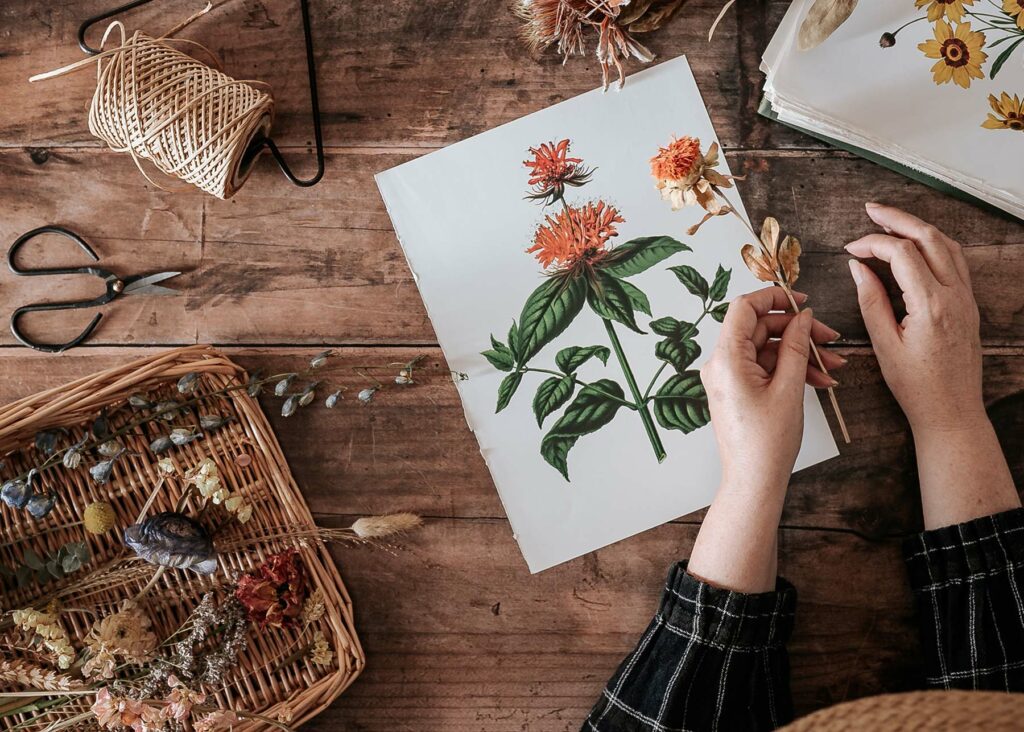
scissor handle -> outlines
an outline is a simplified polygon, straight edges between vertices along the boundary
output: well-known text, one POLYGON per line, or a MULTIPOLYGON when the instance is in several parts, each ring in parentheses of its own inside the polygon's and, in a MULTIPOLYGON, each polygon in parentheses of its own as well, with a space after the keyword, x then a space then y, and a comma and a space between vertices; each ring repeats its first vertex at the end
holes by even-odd
MULTIPOLYGON (((18 321, 21 316, 30 312, 46 311, 67 309, 68 305, 64 303, 45 303, 22 306, 13 311, 10 322, 10 329, 13 335, 22 345, 39 351, 51 353, 59 353, 79 345, 89 337, 102 318, 102 313, 97 313, 83 331, 73 339, 61 344, 47 344, 36 342, 24 334, 19 327, 18 321)), ((103 304, 108 301, 102 297, 96 299, 95 305, 103 304)), ((82 307, 88 307, 88 303, 75 304, 82 307)))
POLYGON ((98 261, 99 257, 85 240, 75 232, 60 226, 48 225, 35 228, 18 237, 8 251, 7 259, 9 268, 12 273, 23 276, 79 274, 89 274, 106 279, 115 276, 110 272, 101 268, 87 266, 50 268, 29 268, 21 267, 15 263, 16 256, 21 247, 32 239, 42 234, 51 233, 60 235, 72 240, 94 261, 98 261))

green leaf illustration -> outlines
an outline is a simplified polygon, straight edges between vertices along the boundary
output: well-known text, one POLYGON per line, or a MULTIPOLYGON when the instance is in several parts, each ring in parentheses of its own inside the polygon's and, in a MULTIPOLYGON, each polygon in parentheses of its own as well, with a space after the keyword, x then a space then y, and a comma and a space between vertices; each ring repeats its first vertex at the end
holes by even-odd
POLYGON ((710 312, 711 317, 716 321, 720 323, 724 322, 729 306, 729 302, 724 302, 713 308, 710 312))
POLYGON ((507 338, 509 350, 511 351, 514 360, 517 360, 519 352, 518 341, 519 336, 518 331, 518 327, 514 319, 510 327, 507 338))
POLYGON ((593 357, 597 357, 606 366, 611 351, 605 346, 596 345, 594 346, 580 347, 576 346, 568 347, 559 351, 555 358, 559 370, 568 375, 574 373, 588 360, 593 357))
POLYGON ((706 279, 693 267, 686 265, 679 265, 669 268, 677 277, 682 284, 687 288, 689 292, 699 297, 705 301, 708 299, 709 291, 709 286, 706 279))
POLYGON ((509 403, 519 386, 523 376, 521 372, 515 372, 505 376, 499 386, 496 413, 501 412, 509 403))
POLYGON ((515 365, 515 359, 513 354, 509 347, 495 339, 493 335, 491 337, 492 349, 481 353, 495 368, 501 371, 512 371, 515 365))
POLYGON ((671 337, 679 339, 685 337, 693 337, 699 334, 693 323, 678 320, 672 317, 664 317, 649 323, 649 326, 654 333, 667 337, 671 337))
POLYGON ((691 338, 679 339, 668 338, 658 342, 655 347, 655 354, 657 358, 670 364, 680 373, 684 372, 699 356, 701 352, 700 346, 691 338))
POLYGON ((616 248, 608 264, 602 268, 604 272, 620 278, 628 277, 642 272, 656 264, 677 253, 685 251, 692 251, 688 246, 668 236, 654 236, 633 239, 616 248))
POLYGON ((651 315, 651 310, 648 298, 644 292, 626 280, 620 280, 618 280, 627 294, 634 309, 649 316, 651 315))
POLYGON ((731 270, 726 270, 719 264, 713 282, 709 290, 709 296, 712 301, 717 302, 724 300, 726 296, 731 276, 731 270))
POLYGON ((654 399, 654 414, 659 424, 666 429, 673 429, 688 433, 706 425, 711 420, 705 391, 698 371, 686 371, 681 374, 672 375, 660 388, 654 399))
POLYGON ((1015 49, 1024 42, 1024 38, 1020 38, 1003 50, 994 62, 990 70, 990 79, 994 79, 1003 66, 1010 57, 1015 49))
POLYGON ((587 295, 587 286, 582 278, 550 277, 530 295, 524 305, 519 321, 518 333, 516 339, 516 353, 520 364, 527 362, 548 343, 563 332, 581 310, 587 295))
POLYGON ((587 289, 587 302, 600 317, 618 322, 639 333, 643 333, 636 323, 632 301, 622 285, 622 281, 599 270, 595 274, 596 283, 587 289))
POLYGON ((567 458, 569 451, 581 436, 594 432, 606 425, 613 419, 621 404, 620 400, 624 398, 623 390, 616 382, 606 379, 601 379, 582 389, 542 440, 540 451, 544 459, 555 468, 568 480, 567 458))
POLYGON ((570 375, 562 377, 551 377, 543 381, 538 388, 533 403, 533 409, 539 427, 542 427, 544 419, 567 402, 574 392, 575 383, 570 375))

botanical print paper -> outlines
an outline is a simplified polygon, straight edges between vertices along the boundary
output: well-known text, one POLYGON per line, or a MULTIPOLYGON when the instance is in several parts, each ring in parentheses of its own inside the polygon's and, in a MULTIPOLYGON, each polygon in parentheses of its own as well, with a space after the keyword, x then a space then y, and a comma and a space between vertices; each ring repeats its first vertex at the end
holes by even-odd
POLYGON ((818 47, 803 52, 796 47, 797 31, 811 4, 810 0, 795 0, 765 54, 763 66, 768 76, 765 92, 781 120, 844 141, 922 171, 1020 217, 1024 217, 1024 89, 1024 13, 1018 0, 895 0, 859 2, 849 19, 818 47))
MULTIPOLYGON (((708 505, 718 482, 720 466, 697 371, 714 344, 725 299, 760 286, 743 266, 738 248, 750 235, 734 217, 713 218, 692 238, 685 233, 704 213, 696 207, 675 212, 659 197, 648 161, 673 134, 699 137, 706 148, 716 137, 684 57, 633 75, 621 92, 591 92, 377 175, 377 181, 451 369, 469 376, 457 382, 469 425, 475 433, 529 567, 534 573, 708 505), (563 189, 544 187, 547 165, 563 166, 563 189), (637 410, 636 393, 651 399, 637 410)), ((804 446, 798 460, 798 469, 836 455, 836 448, 816 396, 808 389, 804 446)))

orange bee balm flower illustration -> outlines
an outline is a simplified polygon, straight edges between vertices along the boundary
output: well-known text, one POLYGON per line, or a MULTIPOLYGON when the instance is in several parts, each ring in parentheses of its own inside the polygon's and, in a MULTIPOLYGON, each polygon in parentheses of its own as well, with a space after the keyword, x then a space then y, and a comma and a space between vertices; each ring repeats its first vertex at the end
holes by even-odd
POLYGON ((570 140, 564 139, 557 143, 544 143, 537 147, 532 147, 529 151, 533 156, 532 160, 526 160, 523 164, 530 169, 529 185, 533 187, 528 199, 543 201, 547 204, 552 204, 563 198, 566 186, 580 187, 589 181, 593 171, 583 167, 581 158, 569 157, 570 140))
POLYGON ((934 82, 942 85, 951 81, 963 88, 970 88, 971 78, 980 79, 984 77, 981 67, 987 59, 987 54, 981 51, 987 41, 983 32, 972 31, 970 22, 957 24, 955 31, 946 21, 938 21, 934 29, 934 38, 917 46, 929 58, 938 59, 932 68, 934 82))
POLYGON ((602 201, 586 203, 578 207, 567 206, 556 214, 546 216, 545 221, 536 231, 533 245, 525 251, 534 254, 543 267, 564 270, 572 270, 583 264, 593 264, 601 259, 609 252, 607 241, 618 234, 615 224, 625 221, 616 209, 602 201))

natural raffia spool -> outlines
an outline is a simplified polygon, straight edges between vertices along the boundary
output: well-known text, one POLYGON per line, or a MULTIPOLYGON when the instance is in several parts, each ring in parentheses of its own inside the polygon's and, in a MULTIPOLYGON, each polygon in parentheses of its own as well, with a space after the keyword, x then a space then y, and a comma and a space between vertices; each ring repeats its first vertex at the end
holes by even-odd
POLYGON ((123 24, 116 21, 109 26, 103 40, 116 28, 120 32, 121 45, 80 62, 30 79, 34 81, 67 73, 92 63, 97 64, 97 84, 89 112, 89 131, 115 151, 129 153, 141 170, 140 159, 148 160, 164 173, 194 185, 223 200, 234 195, 250 174, 255 157, 247 154, 254 139, 267 136, 273 121, 274 103, 263 82, 236 80, 160 40, 137 31, 126 41, 123 24))

